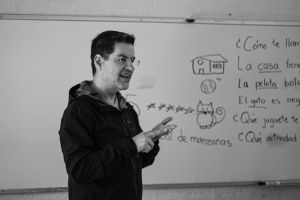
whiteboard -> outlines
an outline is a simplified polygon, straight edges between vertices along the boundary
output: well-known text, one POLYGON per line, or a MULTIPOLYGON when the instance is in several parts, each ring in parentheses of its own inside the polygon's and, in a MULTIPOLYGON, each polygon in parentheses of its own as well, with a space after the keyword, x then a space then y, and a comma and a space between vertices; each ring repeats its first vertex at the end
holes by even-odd
POLYGON ((147 130, 164 118, 171 115, 174 119, 172 123, 179 125, 172 134, 160 140, 161 150, 153 165, 145 169, 143 175, 144 184, 175 184, 233 182, 247 181, 300 179, 300 52, 300 26, 237 25, 233 24, 201 24, 118 22, 72 21, 0 20, 0 81, 1 96, 0 113, 0 189, 23 188, 67 187, 67 178, 59 141, 58 132, 63 111, 67 104, 69 87, 82 81, 92 79, 89 55, 91 40, 100 32, 111 29, 132 33, 137 37, 135 46, 136 56, 141 60, 141 64, 136 70, 128 91, 123 91, 123 95, 136 107, 143 129, 147 130))

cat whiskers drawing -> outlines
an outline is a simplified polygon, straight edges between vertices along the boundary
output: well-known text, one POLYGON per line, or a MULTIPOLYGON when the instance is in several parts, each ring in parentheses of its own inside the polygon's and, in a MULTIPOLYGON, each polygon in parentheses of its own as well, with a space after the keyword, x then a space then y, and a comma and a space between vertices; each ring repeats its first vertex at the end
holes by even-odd
POLYGON ((211 128, 222 121, 225 117, 225 109, 221 107, 219 107, 215 110, 211 102, 208 104, 203 104, 201 100, 200 100, 197 107, 197 118, 196 120, 198 125, 200 129, 209 129, 211 128))

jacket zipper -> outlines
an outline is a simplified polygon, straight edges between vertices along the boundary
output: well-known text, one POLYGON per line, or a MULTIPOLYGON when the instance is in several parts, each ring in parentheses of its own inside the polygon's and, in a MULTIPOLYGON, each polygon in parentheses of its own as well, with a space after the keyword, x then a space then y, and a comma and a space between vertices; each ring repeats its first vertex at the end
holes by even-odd
MULTIPOLYGON (((135 163, 134 158, 131 158, 131 162, 133 167, 133 172, 134 176, 133 178, 134 186, 137 199, 138 197, 138 192, 137 179, 136 170, 137 168, 135 163)), ((125 126, 126 128, 127 126, 128 127, 130 131, 131 135, 129 136, 134 136, 134 133, 131 122, 130 120, 125 120, 122 114, 122 119, 124 126, 125 135, 128 137, 129 137, 128 133, 126 129, 125 126)), ((137 156, 138 158, 138 153, 137 156)))

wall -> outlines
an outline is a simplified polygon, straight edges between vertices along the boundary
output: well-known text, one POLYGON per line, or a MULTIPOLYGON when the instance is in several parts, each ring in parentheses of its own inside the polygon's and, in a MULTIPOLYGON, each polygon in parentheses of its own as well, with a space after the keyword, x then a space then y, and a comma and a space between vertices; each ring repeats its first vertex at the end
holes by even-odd
POLYGON ((90 15, 103 16, 146 17, 169 18, 190 18, 214 20, 249 20, 254 21, 258 20, 279 21, 299 21, 300 17, 300 2, 296 0, 253 0, 249 1, 231 0, 224 1, 222 0, 141 0, 114 0, 112 1, 106 0, 24 0, 0 0, 0 13, 27 14, 67 15, 90 15))
MULTIPOLYGON (((112 1, 106 0, 28 0, 0 0, 0 14, 23 14, 54 15, 96 16, 117 17, 140 17, 163 18, 174 18, 178 19, 191 18, 213 21, 272 21, 283 22, 287 21, 299 23, 300 19, 300 1, 290 0, 257 0, 247 1, 231 0, 227 1, 217 0, 206 0, 202 1, 190 0, 126 0, 116 0, 112 1)), ((246 200, 259 199, 275 200, 284 199, 300 199, 300 186, 265 187, 251 186, 234 186, 222 187, 218 187, 164 188, 155 188, 147 187, 144 191, 144 200, 157 199, 157 200, 178 199, 206 199, 210 200, 223 199, 242 199, 246 200)), ((26 199, 67 199, 66 192, 51 193, 13 194, 4 194, 0 195, 0 199, 26 199)))

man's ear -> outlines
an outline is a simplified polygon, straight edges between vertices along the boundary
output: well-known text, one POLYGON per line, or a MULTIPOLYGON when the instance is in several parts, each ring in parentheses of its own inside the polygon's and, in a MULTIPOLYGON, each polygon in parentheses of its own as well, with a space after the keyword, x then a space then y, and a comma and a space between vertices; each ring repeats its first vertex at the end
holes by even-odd
POLYGON ((100 56, 102 55, 96 54, 94 58, 94 62, 101 67, 103 60, 104 59, 100 56))

